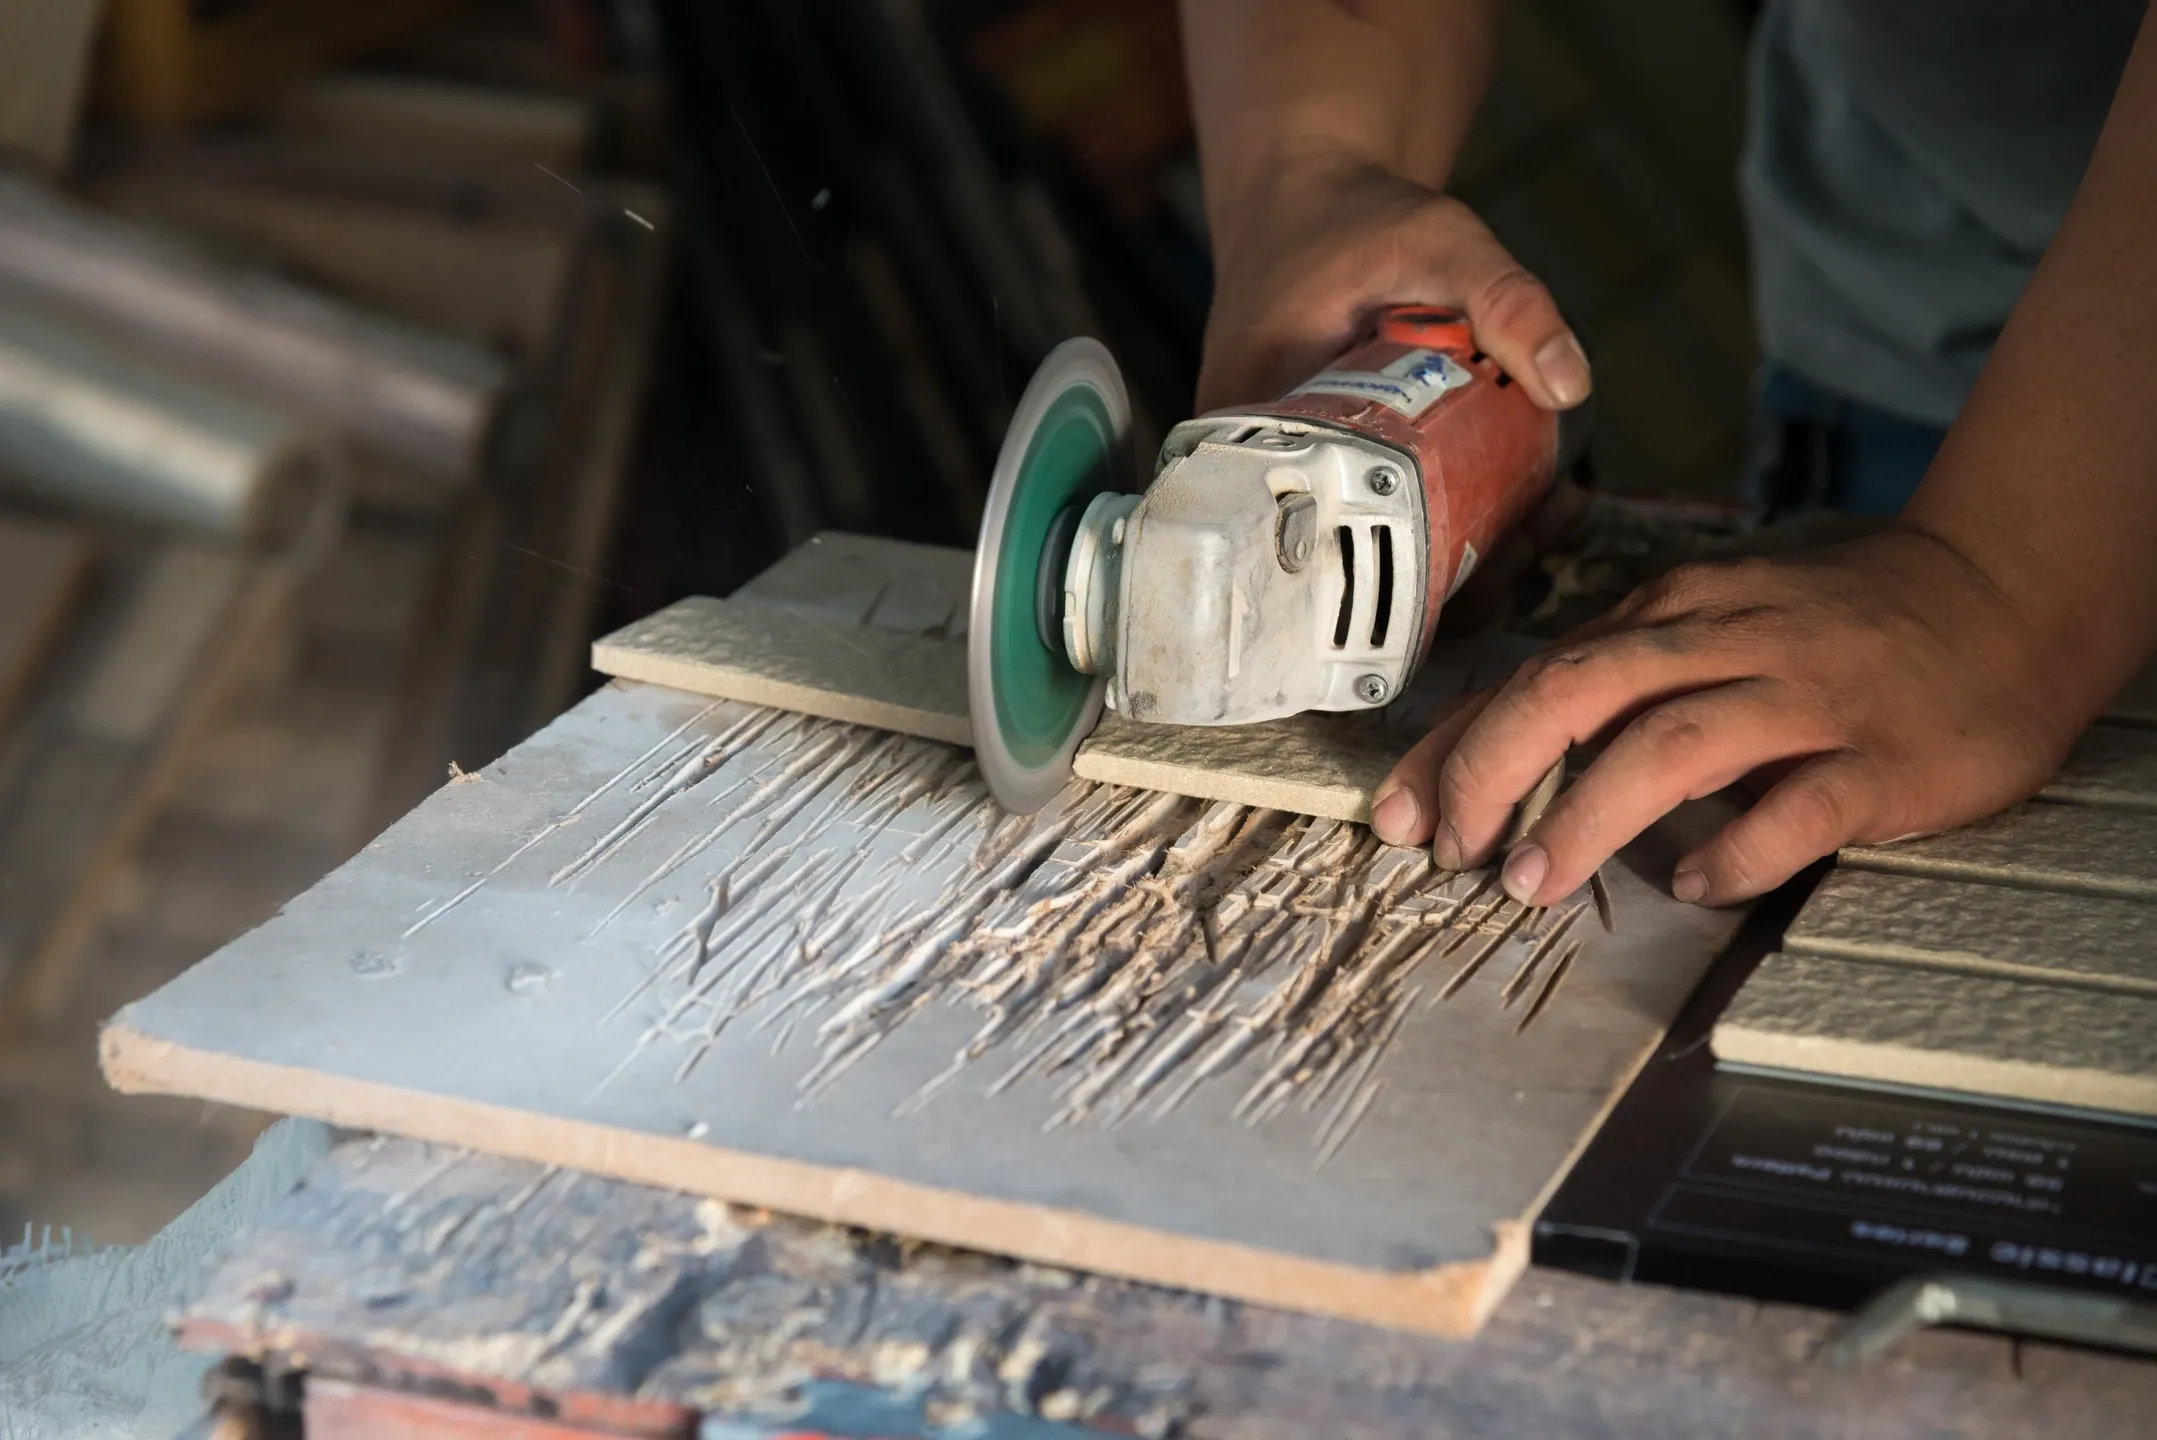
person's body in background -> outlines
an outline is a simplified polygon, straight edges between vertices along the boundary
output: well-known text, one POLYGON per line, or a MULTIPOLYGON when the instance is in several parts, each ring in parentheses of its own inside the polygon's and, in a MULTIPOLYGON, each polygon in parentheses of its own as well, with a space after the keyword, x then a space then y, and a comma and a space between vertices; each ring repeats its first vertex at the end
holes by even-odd
MULTIPOLYGON (((1762 498, 1896 515, 1881 533, 1801 557, 1682 567, 1442 719, 1375 797, 1373 828, 1392 843, 1429 844, 1448 867, 1491 860, 1513 806, 1570 746, 1601 743, 1601 753, 1503 864, 1507 892, 1542 905, 1568 894, 1619 847, 1676 804, 1749 778, 1762 795, 1747 813, 1675 866, 1673 894, 1713 904, 1760 894, 1841 845, 1933 831, 1983 816, 2034 791, 2157 643, 2157 36, 2141 35, 2141 5, 2105 0, 1771 0, 1761 21, 1744 192, 1753 232, 1766 381, 1762 399, 1823 441, 1800 494, 1762 498)), ((1496 0, 1182 0, 1217 285, 1198 391, 1200 410, 1270 397, 1339 351, 1383 304, 1414 302, 1462 306, 1488 351, 1542 404, 1578 404, 1593 386, 1587 359, 1546 292, 1444 186, 1490 72, 1496 0)))
POLYGON ((2066 8, 2014 0, 1776 0, 1764 8, 1753 42, 1749 133, 1740 181, 1753 244, 1756 304, 1766 354, 1758 389, 1762 445, 1750 496, 1774 512, 1817 506, 1890 518, 1909 500, 1971 389, 1997 335, 2071 202, 2101 129, 2144 10, 2142 0, 2085 0, 2066 8))

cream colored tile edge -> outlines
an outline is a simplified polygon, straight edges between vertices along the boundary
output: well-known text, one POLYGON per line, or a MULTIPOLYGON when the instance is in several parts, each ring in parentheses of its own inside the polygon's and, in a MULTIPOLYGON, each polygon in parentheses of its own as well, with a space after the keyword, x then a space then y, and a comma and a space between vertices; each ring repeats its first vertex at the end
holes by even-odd
POLYGON ((2141 1080, 2100 1071, 2066 1070, 2046 1065, 1956 1055, 1833 1037, 1796 1036, 1723 1021, 1713 1031, 1713 1050, 1719 1061, 1849 1080, 1934 1089, 2029 1103, 2051 1104, 2079 1110, 2157 1117, 2157 1079, 2141 1080))
POLYGON ((250 1106, 273 1094, 278 1110, 357 1128, 373 1129, 968 1248, 1377 1325, 1459 1338, 1474 1334, 1527 1265, 1530 1217, 1494 1222, 1490 1256, 1417 1271, 1393 1272, 1317 1261, 1106 1219, 1073 1210, 986 1198, 856 1170, 784 1160, 678 1138, 526 1112, 179 1046, 132 1028, 124 1011, 101 1032, 101 1061, 107 1081, 123 1093, 169 1093, 250 1106))
MULTIPOLYGON (((868 626, 851 626, 767 601, 752 604, 693 596, 594 643, 593 668, 611 676, 881 728, 961 745, 969 744, 964 642, 910 636, 868 626)), ((1368 717, 1311 714, 1246 727, 1145 726, 1110 715, 1080 749, 1074 769, 1080 778, 1355 822, 1368 821, 1370 795, 1412 739, 1373 726, 1368 717)))
POLYGON ((2157 1116, 2157 1068, 2148 1039, 2157 1003, 2136 995, 1973 974, 1936 967, 1783 952, 1768 956, 1744 984, 1711 1033, 1711 1051, 1722 1062, 2121 1114, 2157 1116))
POLYGON ((1079 749, 1074 767, 1079 777, 1358 823, 1368 822, 1371 794, 1412 739, 1374 731, 1358 717, 1307 715, 1235 728, 1146 725, 1110 715, 1079 749))
POLYGON ((961 643, 839 623, 770 603, 744 604, 693 596, 601 639, 593 644, 593 667, 605 674, 743 702, 761 704, 961 745, 972 743, 966 708, 965 650, 961 643))

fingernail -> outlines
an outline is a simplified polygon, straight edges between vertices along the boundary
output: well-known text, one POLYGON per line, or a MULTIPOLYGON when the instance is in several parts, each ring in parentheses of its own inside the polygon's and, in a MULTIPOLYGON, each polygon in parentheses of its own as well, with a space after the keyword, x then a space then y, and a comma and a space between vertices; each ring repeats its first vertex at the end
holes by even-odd
POLYGON ((1514 848, 1505 861, 1501 874, 1502 885, 1507 895, 1516 901, 1524 904, 1529 903, 1549 872, 1548 855, 1541 846, 1531 842, 1524 842, 1514 848))
POLYGON ((1433 844, 1433 859, 1442 870, 1455 871, 1462 869, 1464 864, 1464 850, 1459 836, 1450 821, 1442 817, 1436 827, 1433 844))
POLYGON ((1380 788, 1373 805, 1370 825, 1380 839, 1390 844, 1405 844, 1411 841, 1419 815, 1419 805, 1413 792, 1398 782, 1389 781, 1380 788))
POLYGON ((1688 868, 1676 871, 1672 881, 1672 894, 1678 901, 1686 903, 1696 903, 1706 896, 1708 887, 1706 877, 1701 870, 1688 868))
POLYGON ((1551 339, 1536 353, 1535 364, 1545 385, 1561 408, 1569 408, 1584 401, 1590 392, 1592 381, 1586 357, 1577 340, 1568 332, 1551 339))

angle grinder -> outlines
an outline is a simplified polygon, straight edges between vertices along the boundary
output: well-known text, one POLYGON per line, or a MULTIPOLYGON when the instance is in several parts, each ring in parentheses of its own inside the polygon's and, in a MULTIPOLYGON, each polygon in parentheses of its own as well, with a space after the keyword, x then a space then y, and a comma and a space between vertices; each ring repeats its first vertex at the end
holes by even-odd
POLYGON ((1067 340, 1047 357, 1022 396, 996 465, 981 526, 969 619, 969 702, 978 763, 998 801, 1012 812, 1035 811, 1069 781, 1077 748, 1106 708, 1137 721, 1194 725, 1245 724, 1313 710, 1372 710, 1399 696, 1429 648, 1441 607, 1508 532, 1527 518, 1586 443, 1588 410, 1543 411, 1476 345, 1463 315, 1418 305, 1384 311, 1373 336, 1273 403, 1207 413, 1171 430, 1144 493, 1130 493, 1130 403, 1113 358, 1092 338, 1067 340))

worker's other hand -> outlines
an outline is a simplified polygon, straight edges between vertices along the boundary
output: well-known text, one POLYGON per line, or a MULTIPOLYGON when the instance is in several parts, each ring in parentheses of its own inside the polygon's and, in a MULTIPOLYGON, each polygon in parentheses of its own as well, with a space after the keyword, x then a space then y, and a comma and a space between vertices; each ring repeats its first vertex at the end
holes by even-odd
POLYGON ((1507 683, 1463 699, 1399 765, 1375 797, 1373 829, 1392 844, 1430 843, 1440 866, 1463 869, 1492 861, 1516 805, 1553 763, 1577 745, 1601 752, 1503 860, 1504 890, 1526 903, 1548 905, 1575 891, 1612 854, 1678 804, 1747 780, 1760 798, 1714 837, 1677 861, 1670 887, 1679 900, 1722 905, 1762 894, 1847 842, 1877 843, 1943 829, 1987 815, 2030 794, 2052 773, 2088 716, 2065 712, 2034 631, 1973 564, 1943 542, 1911 529, 1896 529, 1806 556, 1688 565, 1656 581, 1524 666, 1507 683))
POLYGON ((1442 305, 1466 311, 1478 343, 1545 408, 1567 408, 1586 399, 1592 384, 1586 357, 1544 286, 1517 262, 1464 203, 1372 165, 1327 158, 1288 165, 1229 234, 1215 235, 1216 283, 1198 386, 1197 411, 1271 400, 1317 372, 1370 329, 1379 310, 1398 304, 1442 305))

